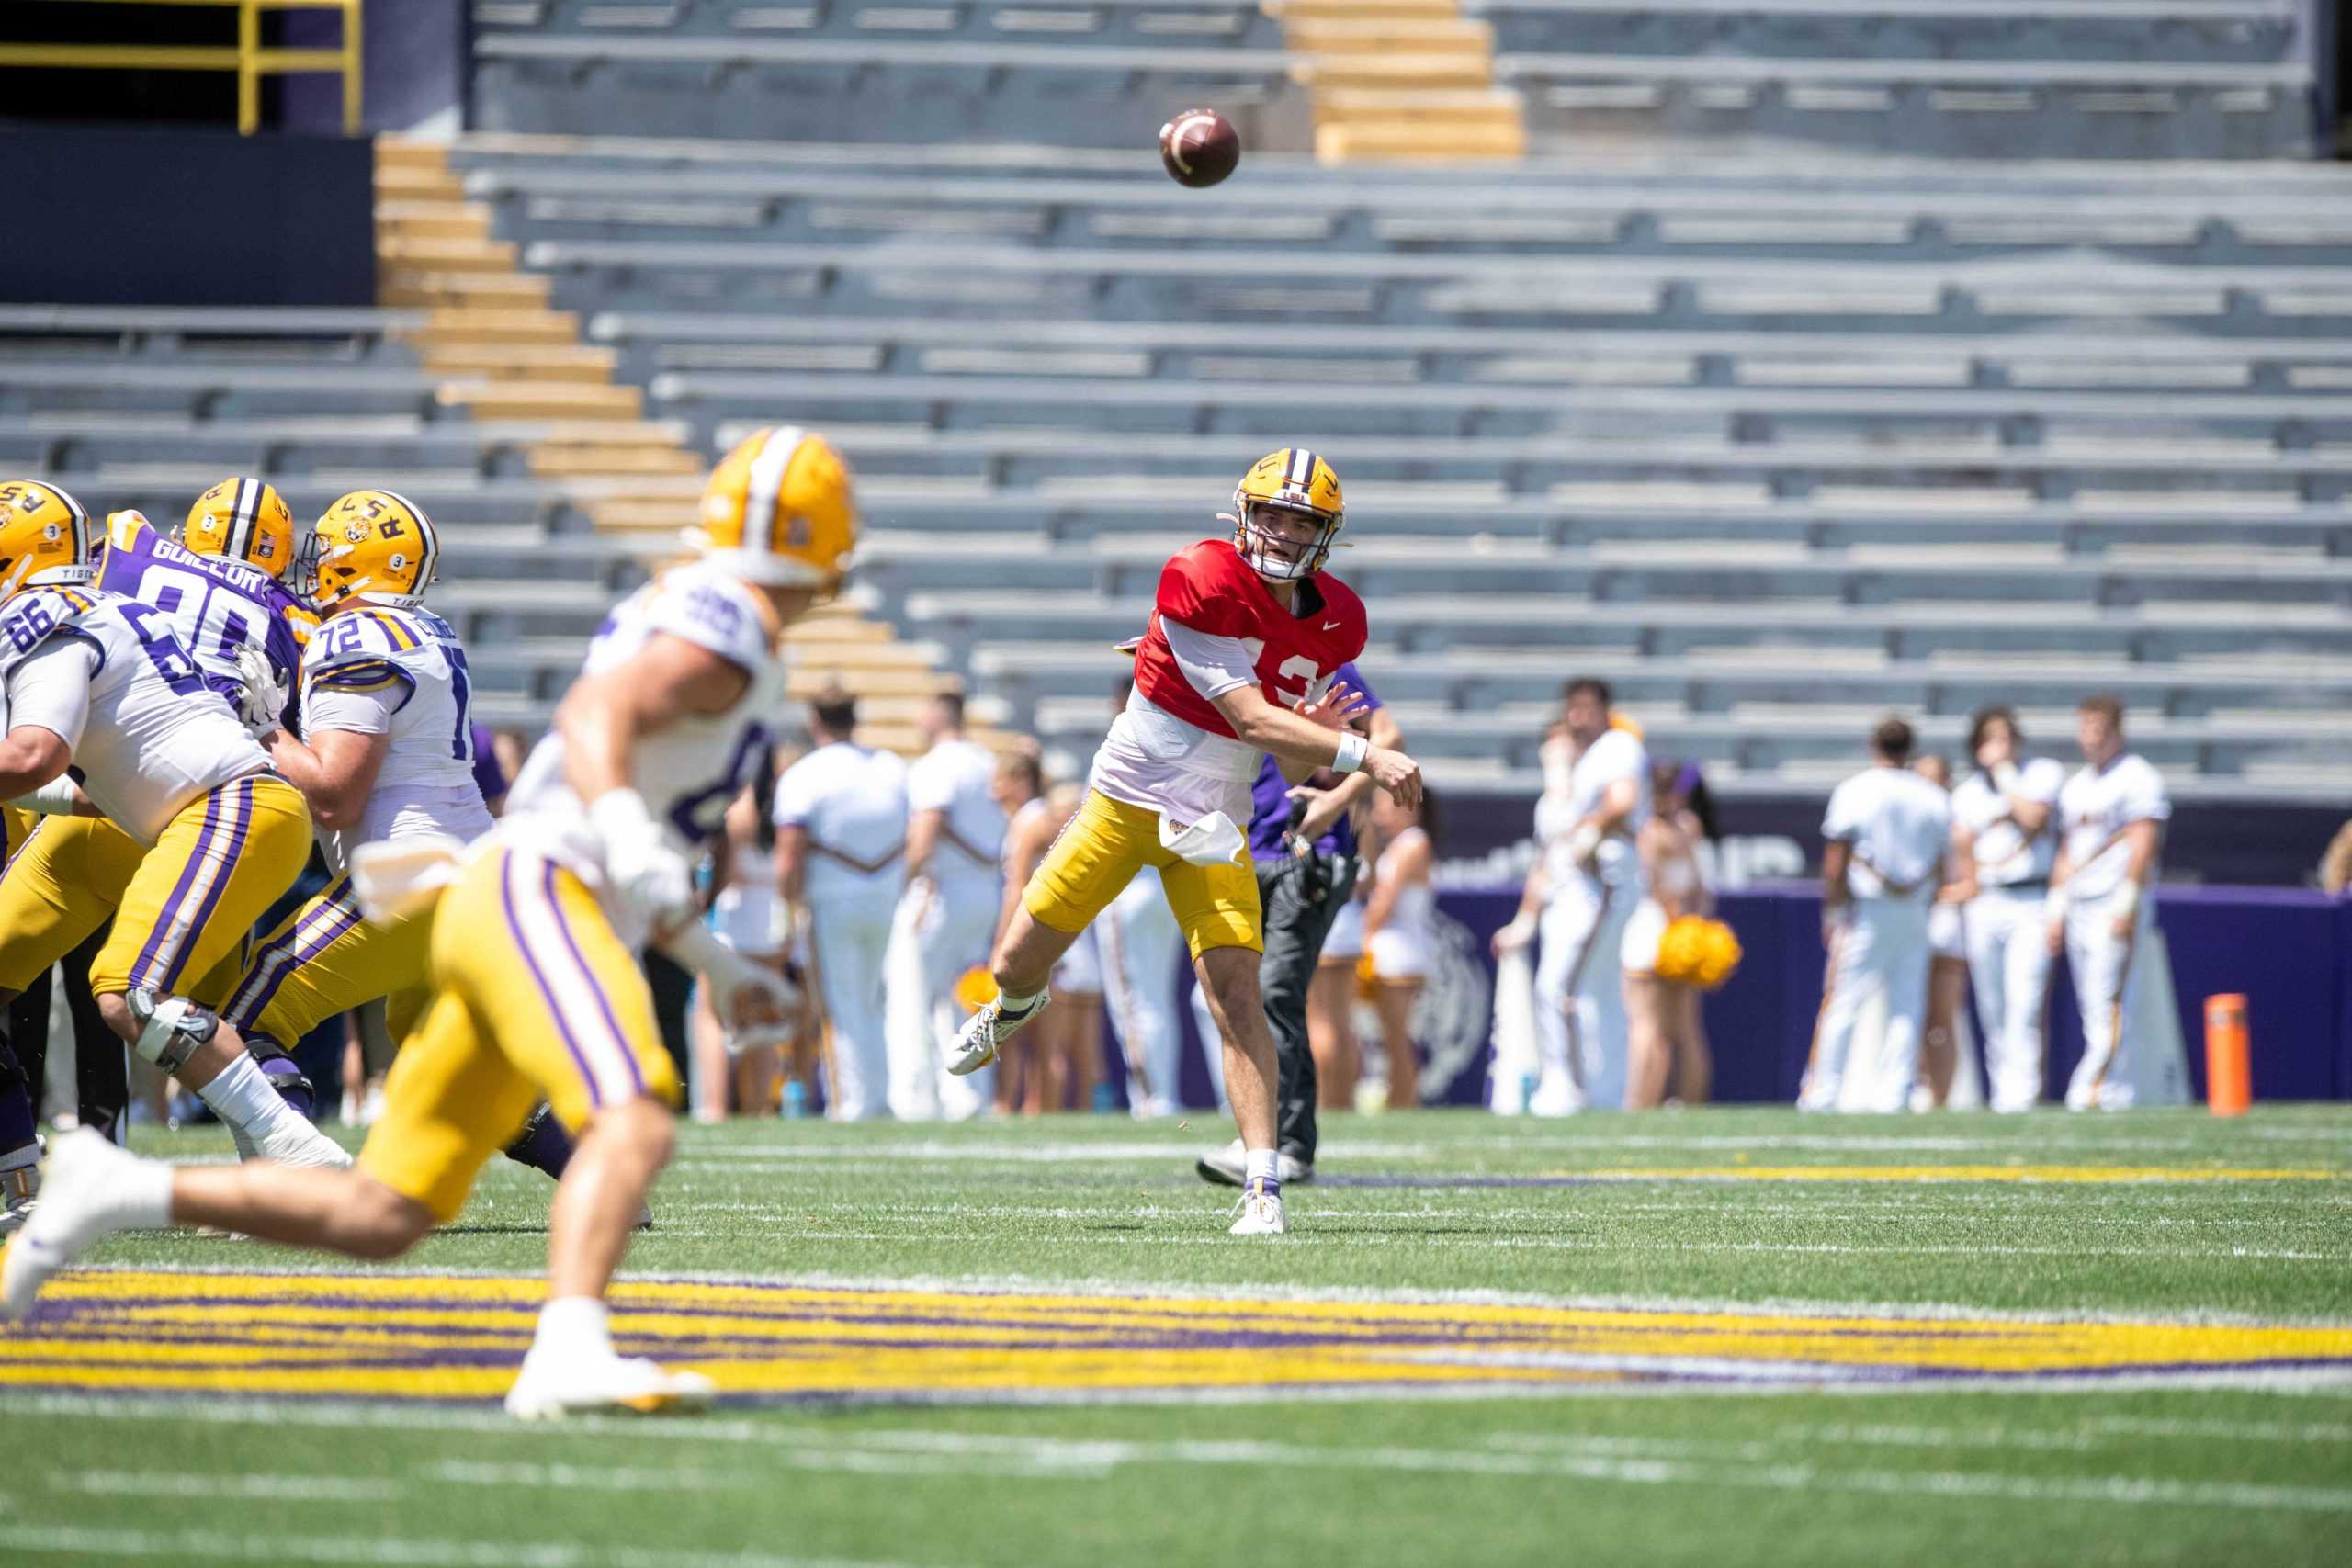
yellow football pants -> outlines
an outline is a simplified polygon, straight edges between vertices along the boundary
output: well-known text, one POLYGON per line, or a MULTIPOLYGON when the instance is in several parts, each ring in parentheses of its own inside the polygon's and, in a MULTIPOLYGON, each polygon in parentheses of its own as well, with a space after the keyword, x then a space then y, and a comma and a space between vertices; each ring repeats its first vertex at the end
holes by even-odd
POLYGON ((429 914, 384 925, 364 918, 347 874, 338 874, 323 889, 277 925, 248 952, 241 950, 212 969, 191 993, 196 1000, 217 1010, 242 1036, 260 1032, 288 1048, 323 1021, 380 998, 389 998, 386 1023, 396 1044, 413 1029, 431 1000, 427 974, 433 920, 429 914))
POLYGON ((1022 904, 1034 919, 1059 931, 1082 931, 1131 882, 1144 864, 1159 868, 1165 896, 1196 962, 1205 950, 1231 945, 1262 952, 1260 896, 1253 867, 1246 861, 1204 867, 1185 861, 1159 844, 1157 812, 1089 790, 1082 806, 1060 832, 1024 888, 1022 904))
POLYGON ((217 787, 183 807, 150 850, 102 818, 43 818, 0 875, 0 987, 19 991, 113 916, 115 924, 89 973, 93 991, 101 996, 136 988, 179 995, 241 946, 253 923, 297 878, 311 847, 311 818, 300 791, 274 774, 255 774, 217 787))
POLYGON ((635 953, 619 940, 594 896, 574 874, 528 852, 502 847, 479 855, 441 899, 431 919, 430 972, 437 995, 417 1032, 404 1043, 386 1081, 384 1111, 363 1147, 358 1163, 369 1175, 424 1204, 444 1224, 457 1216, 481 1166, 513 1139, 538 1099, 547 1099, 568 1127, 577 1129, 599 1109, 647 1095, 675 1105, 681 1086, 659 1035, 650 994, 635 953))

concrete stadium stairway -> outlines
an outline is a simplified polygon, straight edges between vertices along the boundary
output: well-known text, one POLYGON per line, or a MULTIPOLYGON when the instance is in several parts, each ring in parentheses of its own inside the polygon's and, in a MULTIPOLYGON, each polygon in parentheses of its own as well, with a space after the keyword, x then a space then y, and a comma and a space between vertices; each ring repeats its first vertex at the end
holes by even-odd
POLYGON ((1521 95, 1496 83, 1492 28, 1464 16, 1457 0, 1267 0, 1265 9, 1280 21, 1287 45, 1304 58, 1316 120, 1315 152, 1326 163, 1403 160, 1442 163, 1517 158, 1526 151, 1524 108, 1521 95))

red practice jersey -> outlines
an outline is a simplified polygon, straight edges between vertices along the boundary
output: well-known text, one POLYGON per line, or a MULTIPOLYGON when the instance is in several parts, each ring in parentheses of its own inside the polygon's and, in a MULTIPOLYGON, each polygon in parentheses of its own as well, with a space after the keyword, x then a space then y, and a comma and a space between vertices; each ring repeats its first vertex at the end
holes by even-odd
POLYGON ((1210 733, 1234 739, 1234 731, 1217 709, 1193 686, 1178 665, 1162 627, 1163 616, 1204 635, 1239 638, 1252 652, 1262 693, 1270 702, 1286 709, 1326 683, 1342 664, 1361 655, 1368 637, 1365 611, 1358 596, 1336 578, 1319 572, 1300 584, 1296 614, 1283 608, 1227 538, 1213 538, 1192 545, 1170 559, 1159 579, 1154 612, 1136 657, 1136 689, 1158 707, 1210 733))

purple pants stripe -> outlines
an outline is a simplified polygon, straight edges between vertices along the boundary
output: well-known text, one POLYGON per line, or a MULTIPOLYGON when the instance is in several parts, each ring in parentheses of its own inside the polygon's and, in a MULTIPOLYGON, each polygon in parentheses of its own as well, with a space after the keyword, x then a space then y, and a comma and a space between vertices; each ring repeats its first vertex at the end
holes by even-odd
POLYGON ((219 854, 219 865, 197 914, 175 951, 159 990, 175 992, 186 977, 185 971, 200 936, 209 926, 248 840, 253 817, 254 780, 249 776, 218 793, 233 793, 235 805, 227 815, 227 839, 219 854))
POLYGON ((542 970, 520 919, 514 898, 515 856, 512 851, 504 852, 500 873, 503 908, 509 931, 557 1026, 557 1030, 582 1075, 588 1090, 592 1108, 602 1108, 604 1101, 594 1070, 572 1031, 546 973, 542 970))
POLYGON ((626 1065, 634 1089, 642 1095, 646 1088, 645 1080, 603 987, 588 964, 556 897, 556 867, 549 862, 545 872, 544 889, 552 916, 566 950, 589 994, 593 996, 618 1052, 626 1065))
POLYGON ((205 813, 198 841, 172 891, 162 907, 147 940, 131 969, 132 984, 141 989, 159 989, 160 971, 168 964, 170 951, 175 945, 171 933, 177 917, 208 863, 220 829, 224 792, 217 789, 207 794, 205 813))
POLYGON ((351 892, 347 876, 339 876, 320 894, 320 899, 304 917, 292 923, 282 935, 263 945, 240 988, 221 1016, 242 1033, 248 1032, 259 1021, 287 979, 302 965, 315 960, 335 941, 360 923, 364 916, 351 892))

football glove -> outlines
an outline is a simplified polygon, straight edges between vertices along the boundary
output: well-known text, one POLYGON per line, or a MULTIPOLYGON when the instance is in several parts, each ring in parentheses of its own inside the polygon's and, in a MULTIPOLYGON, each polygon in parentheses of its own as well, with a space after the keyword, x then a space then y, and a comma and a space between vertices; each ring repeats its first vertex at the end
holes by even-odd
POLYGON ((241 694, 238 703, 239 717, 257 739, 278 728, 287 704, 288 693, 265 652, 249 644, 239 650, 235 660, 241 694))

